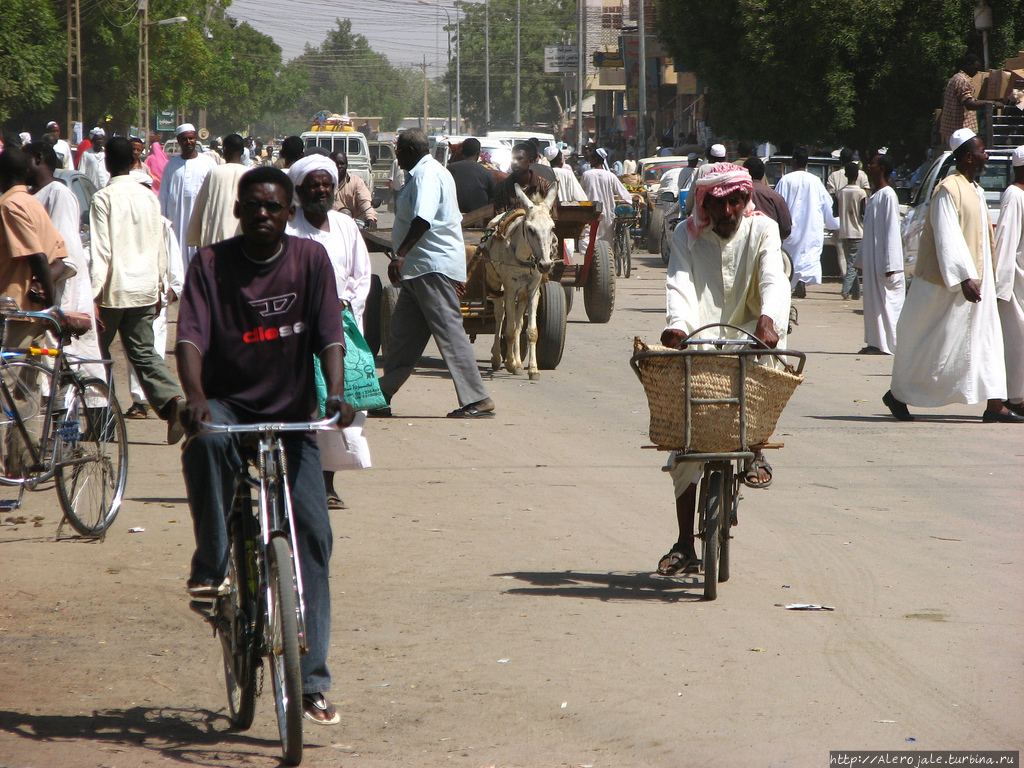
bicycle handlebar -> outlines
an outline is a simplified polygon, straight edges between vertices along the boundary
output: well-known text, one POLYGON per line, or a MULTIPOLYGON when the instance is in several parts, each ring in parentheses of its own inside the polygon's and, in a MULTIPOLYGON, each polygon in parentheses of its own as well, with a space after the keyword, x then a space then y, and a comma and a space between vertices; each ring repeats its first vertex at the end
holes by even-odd
POLYGON ((248 424, 213 424, 201 422, 202 430, 207 432, 228 433, 269 433, 322 431, 330 428, 336 424, 341 416, 339 412, 330 418, 311 422, 275 422, 248 424))

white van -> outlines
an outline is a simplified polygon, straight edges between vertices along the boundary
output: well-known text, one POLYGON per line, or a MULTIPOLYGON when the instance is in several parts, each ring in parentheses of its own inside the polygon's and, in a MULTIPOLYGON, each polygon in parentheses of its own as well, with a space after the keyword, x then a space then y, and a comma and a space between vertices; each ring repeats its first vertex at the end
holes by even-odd
POLYGON ((543 156, 544 151, 548 146, 559 147, 553 134, 524 131, 488 131, 487 138, 495 138, 507 143, 510 147, 517 143, 523 142, 534 137, 539 141, 541 154, 543 156))
MULTIPOLYGON (((492 165, 502 172, 507 173, 511 172, 511 147, 503 140, 485 137, 477 139, 481 146, 481 160, 492 165)), ((432 152, 432 156, 443 165, 447 166, 450 158, 450 145, 459 144, 471 136, 445 136, 438 139, 432 152)))
POLYGON ((370 151, 366 137, 363 133, 352 131, 309 131, 300 134, 306 149, 319 147, 330 153, 337 151, 345 152, 348 159, 348 172, 360 178, 365 182, 373 198, 374 183, 371 171, 370 151))

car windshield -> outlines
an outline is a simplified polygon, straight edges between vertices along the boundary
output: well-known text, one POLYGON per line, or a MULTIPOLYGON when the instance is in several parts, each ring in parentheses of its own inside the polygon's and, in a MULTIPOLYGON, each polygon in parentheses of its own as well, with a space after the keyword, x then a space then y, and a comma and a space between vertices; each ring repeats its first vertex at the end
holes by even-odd
POLYGON ((391 162, 394 157, 392 148, 390 144, 381 144, 379 145, 370 145, 369 149, 370 151, 371 163, 386 162, 391 162))
POLYGON ((643 180, 647 183, 655 183, 659 181, 662 176, 667 170, 687 165, 687 160, 682 159, 674 161, 668 161, 652 163, 643 167, 643 180))
MULTIPOLYGON (((996 158, 990 156, 989 160, 986 164, 982 174, 976 180, 985 191, 1002 193, 1010 183, 1011 167, 1006 157, 996 158)), ((942 177, 946 177, 955 173, 955 166, 951 161, 942 177)))

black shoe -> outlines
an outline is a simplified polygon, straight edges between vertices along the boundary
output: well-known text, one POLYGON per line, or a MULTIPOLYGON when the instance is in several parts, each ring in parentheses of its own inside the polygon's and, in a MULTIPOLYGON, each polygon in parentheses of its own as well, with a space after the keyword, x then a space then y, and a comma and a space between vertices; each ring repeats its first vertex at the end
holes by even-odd
POLYGON ((388 418, 392 417, 392 411, 390 406, 380 409, 368 410, 366 415, 370 418, 388 418))
POLYGON ((792 298, 797 298, 802 299, 806 297, 806 285, 802 282, 798 282, 793 290, 792 294, 792 298))
POLYGON ((875 346, 868 345, 859 350, 858 354, 867 355, 882 355, 887 354, 875 346))
POLYGON ((1002 423, 1009 424, 1024 423, 1024 417, 1013 412, 1001 413, 1003 412, 994 412, 986 409, 983 414, 982 419, 983 423, 1002 423))
POLYGON ((1003 404, 1009 411, 1016 414, 1020 416, 1024 416, 1024 403, 1013 403, 1007 400, 1003 404))
POLYGON ((882 401, 890 411, 893 417, 901 421, 914 421, 914 417, 909 413, 906 404, 896 399, 890 390, 883 395, 882 401))
POLYGON ((133 403, 124 413, 124 418, 133 420, 148 419, 148 406, 141 403, 133 403))

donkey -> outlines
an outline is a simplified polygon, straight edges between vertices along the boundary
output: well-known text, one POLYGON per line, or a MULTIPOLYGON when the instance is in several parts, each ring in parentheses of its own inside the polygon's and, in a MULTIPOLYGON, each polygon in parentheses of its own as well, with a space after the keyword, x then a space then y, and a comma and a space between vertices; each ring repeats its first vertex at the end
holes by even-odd
POLYGON ((538 335, 536 318, 541 284, 551 269, 557 246, 552 213, 558 189, 554 184, 543 200, 531 201, 517 183, 515 189, 523 213, 506 214, 491 224, 497 228, 487 245, 486 273, 488 298, 494 306, 496 328, 492 352, 492 370, 498 370, 502 362, 502 338, 505 343, 505 365, 507 372, 520 374, 524 368, 520 347, 520 337, 525 321, 528 343, 525 360, 530 381, 540 377, 536 356, 536 344, 538 335))

